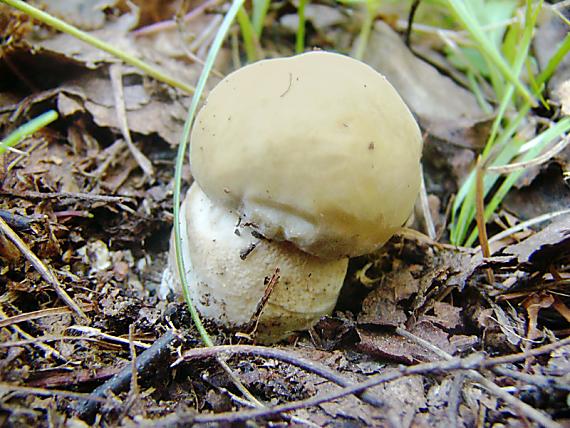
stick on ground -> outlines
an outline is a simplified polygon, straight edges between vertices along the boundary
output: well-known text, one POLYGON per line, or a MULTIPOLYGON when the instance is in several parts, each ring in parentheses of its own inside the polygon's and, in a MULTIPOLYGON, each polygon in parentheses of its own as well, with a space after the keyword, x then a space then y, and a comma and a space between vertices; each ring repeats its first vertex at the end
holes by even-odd
MULTIPOLYGON (((183 360, 188 360, 215 356, 223 353, 236 354, 248 354, 277 359, 299 367, 305 370, 316 374, 342 387, 354 385, 350 380, 324 365, 301 357, 292 352, 277 348, 251 345, 224 345, 204 348, 197 348, 186 351, 183 355, 182 359, 177 360, 174 364, 175 365, 183 360)), ((382 407, 383 403, 376 397, 370 393, 364 392, 358 396, 363 401, 376 407, 382 407)))
POLYGON ((51 284, 58 296, 62 299, 64 303, 72 309, 83 321, 88 320, 88 317, 78 304, 74 301, 64 289, 57 278, 53 273, 28 247, 25 243, 10 227, 0 216, 0 232, 7 236, 10 241, 15 245, 47 282, 51 284))
MULTIPOLYGON (((170 354, 170 347, 177 340, 177 336, 173 331, 169 330, 153 343, 153 345, 140 354, 136 359, 135 365, 137 373, 153 373, 153 368, 162 363, 165 358, 170 354)), ((130 385, 133 372, 131 364, 127 364, 122 370, 110 379, 95 389, 90 395, 91 398, 105 398, 108 390, 116 394, 126 390, 130 385)), ((76 415, 82 419, 87 420, 92 419, 100 404, 99 402, 82 400, 74 408, 76 415)))

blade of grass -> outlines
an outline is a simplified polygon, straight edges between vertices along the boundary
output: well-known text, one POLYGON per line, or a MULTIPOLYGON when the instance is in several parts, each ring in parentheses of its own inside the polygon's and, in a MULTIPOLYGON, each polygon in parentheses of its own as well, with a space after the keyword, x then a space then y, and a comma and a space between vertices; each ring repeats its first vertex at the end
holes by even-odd
MULTIPOLYGON (((538 156, 545 146, 553 140, 570 131, 570 118, 564 118, 550 128, 540 134, 528 143, 533 147, 525 153, 521 158, 522 162, 528 161, 538 156)), ((524 168, 510 173, 494 194, 490 202, 486 205, 484 218, 486 222, 488 220, 507 194, 524 172, 524 168)), ((477 230, 473 230, 466 242, 466 246, 471 246, 477 238, 477 230)))
POLYGON ((461 0, 447 0, 447 4, 454 14, 456 18, 468 32, 479 48, 499 70, 508 81, 512 83, 523 98, 532 105, 536 104, 531 93, 519 79, 517 74, 515 74, 497 48, 489 39, 474 15, 469 9, 468 3, 461 0))
POLYGON ((234 0, 231 6, 223 20, 211 46, 206 59, 203 70, 198 81, 195 92, 193 96, 186 121, 183 130, 178 150, 175 170, 174 189, 174 206, 173 210, 174 218, 174 228, 176 261, 178 270, 182 284, 183 294, 193 320, 205 345, 212 347, 213 343, 202 323, 198 313, 192 302, 189 291, 189 285, 186 276, 183 274, 186 270, 182 254, 180 214, 180 206, 181 202, 180 198, 182 185, 182 171, 186 152, 192 126, 202 94, 218 53, 229 29, 231 25, 243 4, 245 0, 234 0))
MULTIPOLYGON (((463 245, 476 214, 476 182, 475 171, 472 171, 467 180, 465 185, 461 190, 465 192, 465 197, 459 208, 459 216, 456 222, 457 227, 452 229, 454 233, 452 243, 456 245, 463 245)), ((523 143, 514 139, 503 142, 504 148, 499 152, 494 161, 501 164, 509 162, 516 154, 523 143)), ((484 178, 483 195, 485 197, 498 179, 500 175, 496 174, 486 174, 484 178)))
POLYGON ((241 7, 237 14, 237 20, 239 24, 242 35, 243 40, 247 58, 249 62, 253 62, 258 59, 258 55, 256 43, 256 33, 245 8, 241 7))
POLYGON ((550 107, 547 101, 543 95, 543 90, 544 86, 543 84, 539 84, 533 71, 533 61, 530 57, 525 62, 525 66, 527 78, 529 82, 530 87, 534 95, 539 99, 540 103, 546 110, 550 110, 550 107))
MULTIPOLYGON (((204 327, 199 315, 195 308, 190 295, 188 281, 185 274, 186 268, 182 250, 182 233, 180 219, 180 213, 182 178, 182 171, 192 126, 205 85, 224 40, 241 7, 243 6, 244 0, 234 0, 225 16, 211 45, 201 74, 196 87, 196 91, 193 96, 182 134, 177 155, 175 170, 173 203, 174 227, 174 238, 176 261, 180 280, 182 284, 183 295, 194 323, 204 344, 209 347, 215 345, 204 327)), ((249 401, 258 406, 263 406, 243 385, 235 375, 229 366, 219 357, 218 362, 230 377, 236 386, 249 401)))
POLYGON ((487 102, 483 90, 480 85, 474 73, 469 69, 466 74, 471 91, 474 95, 476 99, 478 104, 485 113, 490 114, 492 113, 492 109, 487 102))
POLYGON ((357 59, 362 60, 367 47, 368 41, 373 25, 376 12, 379 5, 379 0, 365 0, 365 17, 363 22, 361 28, 358 38, 358 44, 355 51, 354 57, 357 59))
MULTIPOLYGON (((458 245, 462 245, 467 235, 468 229, 472 221, 474 214, 474 186, 475 174, 473 170, 467 178, 461 187, 458 192, 452 208, 452 226, 450 230, 450 239, 453 244, 458 245)), ((527 104, 517 114, 513 119, 509 121, 506 127, 493 144, 499 147, 507 146, 509 144, 513 144, 511 140, 516 131, 524 120, 531 107, 527 104)), ((486 179, 489 184, 486 188, 490 188, 494 183, 487 177, 486 179)), ((505 162, 509 162, 512 158, 504 157, 505 162)), ((516 154, 513 150, 512 155, 516 154)), ((499 162, 499 157, 496 161, 499 162)))
POLYGON ((550 59, 547 65, 543 71, 537 76, 536 80, 539 86, 540 85, 546 82, 552 75, 562 61, 568 54, 570 51, 570 33, 566 35, 566 36, 554 54, 550 59))
MULTIPOLYGON (((462 186, 454 202, 452 213, 452 226, 450 232, 451 242, 457 245, 463 244, 476 213, 475 206, 475 186, 474 173, 472 173, 462 186)), ((517 54, 513 59, 512 72, 519 76, 527 59, 537 18, 542 6, 542 0, 533 11, 532 3, 528 0, 525 15, 525 23, 517 54)), ((502 97, 497 114, 492 126, 490 135, 482 154, 483 161, 487 162, 491 150, 496 145, 499 132, 507 111, 513 102, 515 91, 515 85, 509 82, 502 97)), ((503 130, 500 147, 507 149, 506 144, 514 133, 530 109, 530 103, 524 103, 515 119, 503 130)), ((493 178, 485 177, 484 197, 495 183, 499 176, 493 178)), ((502 158, 509 162, 516 153, 510 148, 510 155, 502 158)))
POLYGON ((258 39, 262 37, 261 36, 263 31, 265 18, 270 4, 270 0, 253 0, 252 3, 253 7, 252 14, 252 24, 258 39))
POLYGON ((88 44, 108 53, 137 68, 155 79, 182 90, 190 94, 194 93, 195 88, 168 75, 157 68, 152 66, 137 58, 87 33, 82 31, 71 25, 37 8, 20 0, 0 0, 2 2, 27 14, 33 18, 57 30, 68 34, 88 44))
POLYGON ((308 0, 299 0, 299 4, 297 12, 298 14, 298 24, 296 36, 296 46, 295 50, 297 54, 304 52, 305 48, 305 27, 306 25, 305 10, 308 0))
MULTIPOLYGON (((534 12, 532 12, 532 3, 528 0, 525 15, 525 25, 522 36, 518 46, 517 53, 513 60, 512 71, 518 77, 521 73, 529 53, 531 45, 533 33, 538 15, 542 6, 542 0, 538 4, 534 12)), ((510 104, 514 94, 514 84, 510 83, 507 87, 500 104, 497 116, 492 126, 491 134, 485 147, 483 153, 483 157, 485 158, 493 146, 502 121, 510 104)), ((530 103, 521 109, 527 113, 530 109, 531 105, 530 103)))
MULTIPOLYGON (((568 137, 563 138, 556 144, 540 155, 530 160, 516 162, 505 165, 489 166, 486 171, 496 172, 502 174, 506 174, 521 169, 525 169, 529 167, 541 165, 547 162, 567 147, 570 143, 570 138, 568 137)), ((521 152, 522 152, 526 145, 522 145, 521 152)), ((530 150, 531 146, 527 149, 530 150)))
POLYGON ((4 140, 0 141, 0 154, 4 153, 5 151, 19 143, 20 141, 56 120, 58 117, 58 113, 53 110, 50 110, 27 122, 19 127, 11 133, 4 140))

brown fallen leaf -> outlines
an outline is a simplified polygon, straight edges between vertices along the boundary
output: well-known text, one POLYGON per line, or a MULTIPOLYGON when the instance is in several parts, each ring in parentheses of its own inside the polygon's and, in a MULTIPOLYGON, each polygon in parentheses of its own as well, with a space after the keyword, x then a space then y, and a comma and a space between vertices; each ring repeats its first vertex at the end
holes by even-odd
MULTIPOLYGON (((356 328, 360 341, 357 345, 358 349, 373 356, 410 364, 420 362, 432 361, 439 358, 435 354, 424 347, 398 334, 386 331, 369 331, 364 328, 356 328)), ((455 353, 457 349, 449 340, 448 334, 428 321, 416 323, 410 330, 411 333, 429 342, 435 346, 451 354, 455 353)))
POLYGON ((391 381, 373 389, 385 403, 384 414, 387 421, 387 426, 396 427, 406 427, 413 426, 412 422, 417 414, 423 411, 427 405, 426 395, 424 391, 425 380, 423 376, 410 376, 391 381))
POLYGON ((522 306, 526 309, 528 316, 527 338, 530 340, 534 340, 542 337, 542 334, 537 327, 538 321, 538 315, 541 309, 547 308, 551 307, 554 302, 554 299, 552 295, 548 293, 533 293, 522 302, 522 306))
POLYGON ((460 374, 453 374, 446 377, 440 382, 433 382, 429 388, 426 395, 427 400, 426 407, 430 410, 427 412, 423 412, 416 415, 413 426, 416 428, 425 427, 439 427, 446 426, 453 427, 474 426, 475 419, 479 405, 472 409, 464 404, 458 404, 461 402, 460 397, 466 393, 460 374))
POLYGON ((368 48, 363 60, 381 73, 391 82, 418 119, 423 129, 441 139, 462 147, 477 148, 484 146, 490 127, 490 117, 483 112, 473 94, 460 86, 448 77, 441 74, 436 68, 415 56, 396 33, 385 22, 377 22, 368 41, 368 48))
POLYGON ((105 22, 105 9, 115 6, 118 0, 50 0, 42 5, 45 11, 79 28, 87 31, 101 28, 105 22))
POLYGON ((541 166, 531 167, 523 175, 517 182, 515 187, 508 194, 502 204, 503 209, 507 212, 514 213, 521 220, 526 220, 550 213, 567 209, 570 205, 570 187, 566 184, 564 176, 564 171, 570 167, 570 149, 567 149, 546 164, 541 166), (561 156, 566 152, 567 156, 561 156))
POLYGON ((548 226, 540 231, 519 243, 507 247, 500 253, 514 256, 517 262, 523 267, 530 268, 546 268, 547 266, 570 257, 570 215, 560 217, 548 226))
MULTIPOLYGON (((123 96, 128 124, 130 132, 146 135, 157 134, 172 146, 176 146, 179 142, 180 135, 186 115, 188 99, 169 90, 157 97, 153 89, 148 87, 140 74, 131 70, 125 70, 123 78, 123 96)), ((68 83, 62 89, 65 94, 74 94, 74 99, 81 106, 82 110, 89 112, 98 126, 112 128, 117 131, 122 127, 116 113, 112 84, 105 72, 97 72, 88 73, 77 79, 68 83)), ((62 114, 69 112, 73 114, 78 111, 78 104, 73 104, 70 108, 68 103, 62 114)))
MULTIPOLYGON (((30 35, 26 40, 36 53, 43 54, 59 55, 76 62, 88 68, 93 69, 97 68, 103 63, 110 63, 114 62, 114 56, 90 45, 72 36, 65 33, 56 34, 49 38, 41 37, 36 33, 30 35)), ((133 45, 132 41, 127 37, 127 33, 137 24, 138 20, 135 11, 124 13, 117 17, 108 17, 105 23, 95 30, 90 32, 91 35, 127 52, 132 54, 136 54, 136 49, 133 45)))
POLYGON ((461 315, 462 308, 450 304, 445 302, 433 302, 433 315, 422 315, 421 320, 426 320, 448 331, 456 328, 462 325, 461 315))
MULTIPOLYGON (((495 339, 503 342, 507 341, 513 345, 519 345, 524 335, 524 331, 525 327, 524 322, 512 307, 509 307, 507 311, 493 301, 490 301, 491 308, 484 309, 479 312, 476 319, 478 326, 484 331, 486 336, 493 335, 495 339), (500 331, 503 334, 495 334, 500 331)), ((500 343, 494 343, 493 346, 498 346, 500 343)))
MULTIPOLYGON (((369 262, 364 268, 365 281, 376 285, 363 301, 362 309, 357 318, 358 323, 392 326, 402 325, 411 315, 421 316, 454 289, 463 290, 468 279, 481 263, 481 256, 471 250, 437 244, 424 240, 419 235, 407 234, 404 236, 396 236, 379 251, 366 257, 369 262)), ((361 271, 355 275, 362 280, 363 276, 361 271)), ((438 310, 445 311, 445 306, 439 306, 438 310)), ((458 315, 453 315, 456 321, 458 315)), ((449 320, 450 325, 455 321, 449 320)))
POLYGON ((15 263, 19 262, 22 258, 22 253, 18 249, 4 234, 0 233, 0 259, 9 263, 15 263))

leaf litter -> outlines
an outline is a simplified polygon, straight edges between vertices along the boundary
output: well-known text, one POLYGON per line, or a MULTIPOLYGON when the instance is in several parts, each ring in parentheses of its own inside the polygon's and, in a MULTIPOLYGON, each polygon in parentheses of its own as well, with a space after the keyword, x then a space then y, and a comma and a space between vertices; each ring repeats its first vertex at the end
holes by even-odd
MULTIPOLYGON (((48 107, 59 111, 60 120, 17 145, 25 154, 5 152, 0 163, 0 212, 7 225, 25 242, 27 253, 37 255, 89 319, 77 317, 2 229, 0 244, 0 420, 10 426, 114 424, 118 426, 142 426, 163 421, 191 421, 199 412, 206 414, 236 411, 243 403, 227 376, 211 358, 183 361, 171 370, 170 363, 201 344, 183 303, 159 300, 157 291, 165 261, 171 224, 174 153, 191 98, 126 66, 113 83, 110 75, 116 59, 71 37, 34 24, 28 17, 1 5, 3 35, 12 35, 1 51, 0 130, 3 136, 48 107), (68 394, 93 392, 97 386, 109 385, 122 371, 128 379, 89 414, 78 411, 79 400, 68 394), (172 331, 176 333, 160 351, 153 369, 139 368, 137 388, 131 383, 133 346, 140 357, 172 331), (140 170, 148 161, 154 174, 140 170)), ((261 418, 264 424, 304 423, 319 426, 474 426, 485 423, 518 426, 536 414, 507 405, 494 390, 468 378, 463 370, 438 370, 442 357, 433 347, 463 361, 483 353, 489 357, 527 352, 569 336, 568 300, 570 217, 562 216, 538 229, 529 228, 495 242, 491 257, 484 259, 479 251, 445 244, 446 208, 486 140, 493 117, 481 109, 471 93, 441 71, 446 66, 429 64, 416 56, 387 24, 378 20, 370 38, 366 60, 392 81, 418 118, 426 135, 424 164, 426 186, 442 239, 438 243, 417 232, 403 232, 375 253, 352 261, 344 290, 333 316, 323 318, 313 329, 279 346, 285 351, 326 366, 350 383, 362 382, 379 375, 393 374, 397 378, 367 390, 380 405, 376 407, 354 395, 310 407, 300 406, 278 418, 261 418), (436 367, 411 376, 399 375, 402 365, 432 364, 436 367), (487 283, 487 270, 494 272, 495 284, 487 283)), ((195 56, 203 55, 210 39, 209 31, 222 9, 206 9, 189 19, 184 35, 172 17, 178 6, 168 2, 169 10, 156 2, 138 2, 138 8, 113 1, 87 2, 76 2, 46 2, 50 12, 162 67, 181 80, 194 84, 202 68, 186 52, 189 40, 195 56)), ((493 382, 533 408, 564 424, 569 420, 568 389, 570 350, 568 345, 496 367, 489 375, 493 382)), ((270 406, 336 393, 340 388, 313 372, 276 359, 240 354, 227 360, 247 389, 270 406)), ((570 199, 563 177, 568 162, 564 153, 526 178, 490 225, 492 233, 542 213, 567 206, 570 199), (532 187, 542 209, 524 199, 532 187), (558 193, 545 192, 545 186, 556 186, 558 193)), ((352 17, 338 6, 315 4, 308 8, 309 38, 322 48, 350 48, 352 17), (325 8, 331 19, 321 19, 317 8, 325 8)), ((266 20, 276 23, 271 45, 276 55, 292 54, 292 4, 271 7, 266 20)), ((559 22, 543 21, 536 43, 551 44, 559 22)), ((565 108, 565 67, 561 67, 550 84, 565 108)), ((235 344, 233 333, 207 325, 217 344, 235 344)), ((216 66, 224 74, 236 66, 224 50, 216 66)), ((422 55, 433 59, 438 52, 428 45, 417 46, 422 55)), ((412 223, 422 231, 419 219, 412 223)))

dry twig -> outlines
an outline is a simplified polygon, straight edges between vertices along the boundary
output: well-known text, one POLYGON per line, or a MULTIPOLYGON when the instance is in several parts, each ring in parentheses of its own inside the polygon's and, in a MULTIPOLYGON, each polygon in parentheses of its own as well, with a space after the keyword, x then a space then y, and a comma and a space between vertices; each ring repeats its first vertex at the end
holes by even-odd
POLYGON ((120 130, 126 143, 134 158, 144 173, 150 177, 154 177, 154 169, 150 161, 134 144, 131 137, 128 125, 127 118, 122 80, 122 68, 121 64, 113 64, 110 68, 110 74, 113 91, 115 107, 116 111, 120 130))
POLYGON ((2 382, 0 385, 0 392, 10 392, 19 395, 28 395, 51 396, 56 396, 68 398, 79 398, 83 400, 88 400, 94 402, 101 403, 106 401, 106 399, 99 397, 94 397, 87 394, 68 391, 30 387, 7 384, 2 382))
MULTIPOLYGON (((173 366, 178 364, 184 360, 188 360, 211 357, 224 353, 235 354, 245 354, 256 355, 268 358, 272 358, 280 360, 296 366, 316 374, 343 387, 348 386, 354 383, 342 376, 337 372, 330 369, 322 364, 300 357, 294 353, 281 349, 268 347, 249 345, 223 345, 204 348, 196 348, 186 351, 181 358, 176 361, 173 366)), ((360 398, 367 403, 377 407, 381 407, 382 403, 379 399, 369 393, 363 393, 360 398)))
POLYGON ((25 191, 16 193, 7 191, 0 191, 0 195, 33 199, 66 199, 83 200, 95 202, 122 203, 135 200, 132 196, 124 196, 102 195, 78 192, 47 192, 25 191))
MULTIPOLYGON (((27 340, 29 343, 43 351, 46 355, 46 359, 51 355, 61 361, 67 362, 66 358, 54 348, 42 342, 41 338, 35 338, 21 329, 20 327, 15 325, 11 325, 10 328, 16 333, 27 340)), ((0 309, 0 319, 8 319, 5 313, 0 309)))
MULTIPOLYGON (((66 314, 71 312, 71 309, 68 307, 58 307, 54 308, 48 308, 30 312, 23 313, 0 320, 0 328, 19 323, 33 320, 49 316, 60 315, 66 314)), ((94 308, 90 305, 85 305, 81 307, 85 311, 90 311, 94 308)))
POLYGON ((152 345, 142 342, 136 340, 126 339, 108 334, 103 332, 99 329, 91 327, 83 326, 72 326, 68 328, 85 334, 91 337, 99 337, 102 339, 127 345, 133 344, 133 345, 144 349, 148 349, 152 345))
POLYGON ((84 321, 89 319, 81 308, 67 293, 60 284, 58 279, 28 247, 25 243, 9 226, 0 216, 0 232, 4 233, 41 275, 45 281, 51 284, 57 294, 63 301, 69 307, 84 321))
MULTIPOLYGON (((214 415, 198 415, 190 413, 173 414, 161 419, 157 419, 140 425, 144 427, 172 427, 185 422, 205 423, 212 422, 237 422, 272 416, 285 412, 314 406, 350 395, 359 393, 378 385, 407 376, 422 374, 446 373, 452 370, 467 370, 487 368, 500 364, 522 361, 529 356, 536 356, 546 353, 570 343, 570 337, 551 344, 523 353, 514 354, 506 356, 486 359, 480 354, 473 354, 465 358, 453 358, 446 360, 419 364, 408 367, 401 366, 396 370, 374 376, 364 382, 349 386, 332 393, 303 400, 291 402, 265 409, 258 409, 245 411, 221 413, 214 415)), ((550 425, 558 428, 559 424, 552 422, 554 425, 550 425)), ((228 352, 223 349, 217 352, 228 352)), ((552 421, 548 417, 547 422, 552 421)), ((212 352, 213 347, 208 349, 212 352)))
MULTIPOLYGON (((75 411, 78 416, 83 419, 91 419, 98 408, 99 402, 93 399, 100 399, 106 397, 107 391, 111 391, 116 394, 124 390, 129 386, 133 372, 131 365, 129 364, 113 377, 95 389, 90 395, 90 399, 80 401, 75 407, 75 411)), ((156 366, 170 355, 170 347, 177 339, 176 334, 172 331, 168 331, 152 344, 152 346, 140 354, 136 359, 136 373, 152 372, 152 368, 156 366)))
MULTIPOLYGON (((476 219, 478 232, 479 236, 480 246, 483 257, 488 258, 491 256, 486 227, 485 220, 484 197, 484 164, 479 156, 476 166, 476 219)), ((493 272, 491 268, 487 268, 487 275, 489 284, 494 284, 495 280, 493 272)))
MULTIPOLYGON (((517 410, 522 415, 536 422, 540 425, 549 428, 561 428, 561 425, 551 419, 551 418, 507 392, 490 380, 486 378, 479 372, 473 369, 469 369, 466 373, 466 376, 480 384, 492 394, 501 399, 517 410)), ((401 328, 397 328, 396 332, 406 338, 424 347, 440 357, 448 361, 454 360, 452 356, 440 348, 421 338, 401 328)))

